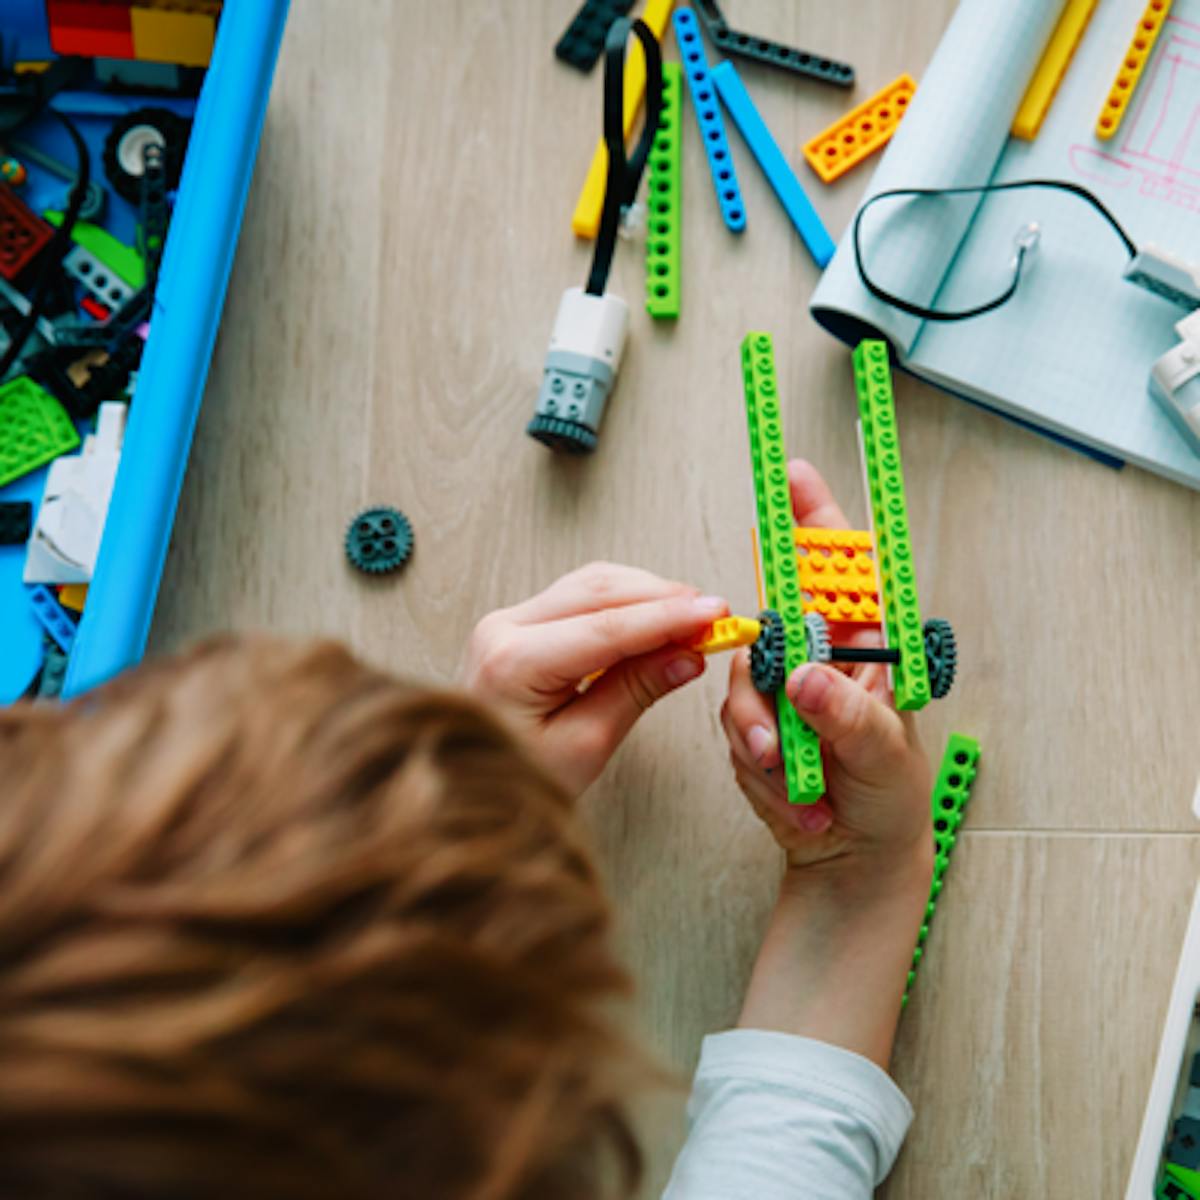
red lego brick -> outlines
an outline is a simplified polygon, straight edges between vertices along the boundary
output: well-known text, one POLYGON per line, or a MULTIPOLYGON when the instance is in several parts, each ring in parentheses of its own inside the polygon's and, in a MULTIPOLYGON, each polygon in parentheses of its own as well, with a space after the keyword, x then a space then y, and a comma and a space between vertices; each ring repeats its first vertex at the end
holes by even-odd
POLYGON ((0 182, 0 276, 11 283, 32 262, 53 237, 53 229, 33 213, 7 184, 0 182))
POLYGON ((51 28, 58 26, 86 29, 132 32, 131 0, 47 0, 47 19, 51 28))
POLYGON ((132 58, 134 54, 131 7, 127 0, 47 0, 47 13, 52 49, 59 54, 92 57, 132 58))

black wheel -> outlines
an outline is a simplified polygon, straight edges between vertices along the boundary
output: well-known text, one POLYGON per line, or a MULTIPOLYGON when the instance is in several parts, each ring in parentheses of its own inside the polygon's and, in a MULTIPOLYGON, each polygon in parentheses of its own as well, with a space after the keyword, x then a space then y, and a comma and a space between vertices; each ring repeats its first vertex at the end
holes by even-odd
POLYGON ((957 662, 956 640, 951 624, 942 618, 931 618, 924 623, 924 639, 932 699, 942 699, 950 692, 955 678, 957 662))
POLYGON ((147 144, 162 147, 167 188, 178 188, 191 122, 167 110, 158 108, 141 108, 129 114, 114 124, 105 142, 103 158, 106 177, 116 192, 133 205, 138 205, 143 164, 142 151, 147 144))

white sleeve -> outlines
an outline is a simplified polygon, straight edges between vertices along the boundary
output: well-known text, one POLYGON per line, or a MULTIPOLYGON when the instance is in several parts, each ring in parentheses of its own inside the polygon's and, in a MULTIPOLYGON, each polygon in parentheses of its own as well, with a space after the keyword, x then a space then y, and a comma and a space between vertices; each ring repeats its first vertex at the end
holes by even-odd
POLYGON ((912 1107, 889 1076, 875 1064, 854 1053, 818 1041, 778 1032, 734 1030, 705 1038, 688 1108, 690 1131, 662 1200, 867 1200, 890 1171, 912 1119, 912 1107))

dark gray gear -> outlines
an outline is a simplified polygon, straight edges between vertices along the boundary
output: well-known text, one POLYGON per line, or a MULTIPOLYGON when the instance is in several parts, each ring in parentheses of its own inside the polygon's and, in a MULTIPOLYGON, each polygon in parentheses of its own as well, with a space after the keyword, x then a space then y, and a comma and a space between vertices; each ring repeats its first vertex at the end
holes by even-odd
POLYGON ((380 506, 364 510, 350 524, 344 541, 348 560, 359 570, 369 574, 383 574, 397 569, 407 562, 413 550, 414 538, 411 524, 405 515, 395 508, 380 506))
POLYGON ((530 422, 526 430, 527 434, 553 450, 576 454, 586 454, 595 451, 599 439, 595 432, 579 422, 538 413, 530 422))
POLYGON ((752 680, 756 689, 765 694, 773 694, 783 686, 786 676, 786 633, 783 619, 777 611, 767 609, 761 612, 758 618, 762 628, 759 637, 751 648, 750 663, 752 680))
POLYGON ((814 611, 805 614, 804 619, 808 660, 815 663, 828 663, 832 661, 832 642, 828 624, 823 615, 814 611))
POLYGON ((932 699, 943 699, 951 689, 956 675, 957 659, 956 639, 950 622, 939 618, 931 618, 924 623, 923 631, 932 699))

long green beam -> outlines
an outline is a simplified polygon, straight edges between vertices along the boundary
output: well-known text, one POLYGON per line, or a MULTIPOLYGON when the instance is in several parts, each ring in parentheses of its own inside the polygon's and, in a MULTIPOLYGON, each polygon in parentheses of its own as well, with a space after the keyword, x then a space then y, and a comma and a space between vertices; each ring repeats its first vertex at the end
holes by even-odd
POLYGON ((793 531, 794 527, 771 335, 763 332, 748 332, 742 343, 742 365, 757 513, 762 577, 767 606, 781 614, 786 634, 785 685, 777 693, 777 717, 790 803, 812 804, 824 795, 825 786, 818 735, 801 719, 786 696, 786 679, 807 660, 803 606, 793 531))
POLYGON ((931 800, 933 829, 935 845, 935 862, 929 899, 907 980, 903 1001, 906 1006, 917 968, 923 956, 930 926, 969 798, 980 755, 980 745, 974 738, 958 733, 950 733, 931 800))
POLYGON ((894 701, 898 710, 915 710, 923 707, 932 699, 919 606, 898 435, 886 344, 880 340, 865 339, 854 349, 853 360, 862 434, 862 444, 875 540, 887 645, 899 651, 900 660, 893 668, 894 701))
POLYGON ((650 159, 648 231, 646 245, 646 283, 647 311, 656 319, 679 318, 681 305, 682 199, 682 69, 679 64, 667 63, 663 67, 663 104, 659 127, 653 143, 650 159))

